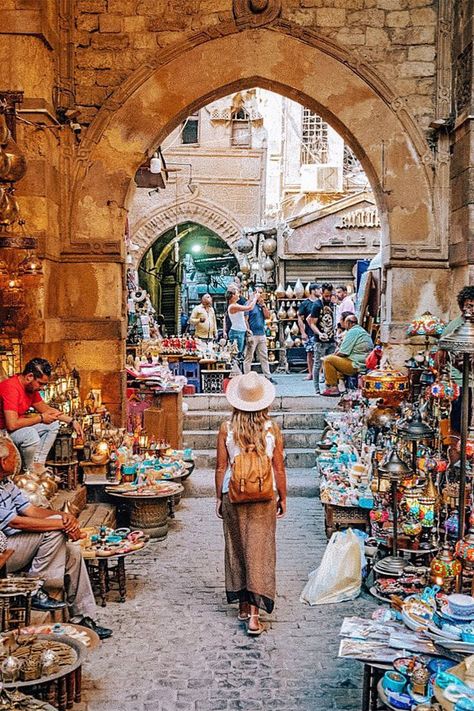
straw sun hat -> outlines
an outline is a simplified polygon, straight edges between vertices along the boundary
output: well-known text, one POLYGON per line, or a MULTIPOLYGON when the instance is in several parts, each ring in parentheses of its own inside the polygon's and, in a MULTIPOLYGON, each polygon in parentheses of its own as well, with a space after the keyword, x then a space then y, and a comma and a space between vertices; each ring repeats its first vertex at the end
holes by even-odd
POLYGON ((274 400, 276 392, 273 384, 266 378, 254 372, 232 378, 230 381, 226 391, 226 397, 229 403, 235 408, 239 410, 253 412, 265 409, 271 405, 274 400))

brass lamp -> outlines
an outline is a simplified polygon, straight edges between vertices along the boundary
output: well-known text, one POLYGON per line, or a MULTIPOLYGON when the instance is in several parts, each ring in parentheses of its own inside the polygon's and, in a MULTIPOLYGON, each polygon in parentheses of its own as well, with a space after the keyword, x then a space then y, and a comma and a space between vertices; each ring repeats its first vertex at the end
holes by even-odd
POLYGON ((433 439, 435 435, 435 431, 432 427, 422 420, 421 414, 418 408, 416 406, 410 419, 406 419, 398 423, 397 428, 400 435, 403 439, 412 443, 412 464, 414 476, 417 472, 417 449, 418 442, 427 439, 433 439))
POLYGON ((388 562, 395 572, 401 572, 405 564, 403 560, 398 557, 398 505, 397 500, 398 484, 409 476, 411 472, 409 467, 400 457, 395 448, 393 448, 388 457, 378 468, 379 475, 384 478, 389 478, 391 485, 392 508, 393 520, 392 547, 392 554, 388 562))
POLYGON ((461 564, 455 557, 449 544, 445 541, 439 553, 432 561, 430 567, 430 579, 432 583, 438 585, 447 595, 453 591, 456 578, 460 573, 462 568, 461 564))
POLYGON ((474 351, 474 315, 469 308, 463 312, 463 319, 460 325, 452 332, 446 336, 442 336, 439 342, 439 348, 454 354, 462 354, 463 358, 462 371, 462 398, 461 421, 460 479, 458 518, 459 522, 458 535, 462 538, 465 531, 465 509, 466 465, 467 461, 466 446, 468 436, 469 416, 469 383, 470 359, 474 351))

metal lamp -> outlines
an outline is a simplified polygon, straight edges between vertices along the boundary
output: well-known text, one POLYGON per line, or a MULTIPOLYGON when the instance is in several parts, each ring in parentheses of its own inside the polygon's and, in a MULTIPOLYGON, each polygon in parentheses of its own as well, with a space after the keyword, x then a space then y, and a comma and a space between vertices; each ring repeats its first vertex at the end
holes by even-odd
POLYGON ((404 420, 398 424, 397 428, 401 437, 406 440, 412 442, 412 460, 413 474, 416 475, 417 469, 417 442, 426 439, 432 439, 435 435, 435 430, 422 420, 421 414, 418 408, 415 408, 412 417, 408 420, 404 420))
POLYGON ((392 552, 390 559, 390 565, 396 570, 402 570, 405 564, 398 556, 398 507, 397 500, 398 484, 410 475, 411 471, 407 464, 401 459, 396 449, 392 449, 387 459, 378 468, 379 475, 390 480, 391 484, 392 507, 393 519, 392 552))
POLYGON ((465 505, 466 467, 466 446, 468 433, 469 415, 469 385, 470 357, 474 352, 474 315, 469 309, 463 313, 463 319, 459 326, 449 334, 440 338, 439 348, 454 354, 462 354, 463 358, 462 365, 462 398, 461 421, 460 479, 458 516, 459 523, 458 534, 461 539, 465 531, 465 505))

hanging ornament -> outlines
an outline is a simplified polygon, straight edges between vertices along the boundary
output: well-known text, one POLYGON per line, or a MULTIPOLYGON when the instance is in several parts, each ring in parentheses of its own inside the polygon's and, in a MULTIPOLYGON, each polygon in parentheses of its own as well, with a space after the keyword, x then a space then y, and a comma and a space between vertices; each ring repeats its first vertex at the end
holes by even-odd
POLYGON ((240 269, 245 276, 249 276, 251 269, 250 263, 247 257, 248 256, 244 256, 240 264, 240 269))
POLYGON ((300 279, 298 278, 297 282, 296 282, 294 290, 294 294, 297 299, 302 299, 304 295, 305 291, 304 287, 300 279))
POLYGON ((281 299, 285 298, 286 294, 284 286, 280 281, 275 291, 275 295, 277 299, 281 299))
POLYGON ((271 255, 275 252, 277 247, 277 243, 275 239, 271 237, 268 237, 263 241, 262 248, 264 252, 267 256, 271 255))
POLYGON ((253 244, 251 240, 244 234, 237 242, 235 246, 238 252, 242 254, 249 254, 253 248, 253 244))
POLYGON ((285 293, 287 298, 290 299, 294 298, 294 292, 290 284, 289 283, 285 293))
POLYGON ((275 267, 275 263, 271 257, 266 257, 264 261, 263 262, 263 268, 265 272, 271 272, 273 271, 275 267))

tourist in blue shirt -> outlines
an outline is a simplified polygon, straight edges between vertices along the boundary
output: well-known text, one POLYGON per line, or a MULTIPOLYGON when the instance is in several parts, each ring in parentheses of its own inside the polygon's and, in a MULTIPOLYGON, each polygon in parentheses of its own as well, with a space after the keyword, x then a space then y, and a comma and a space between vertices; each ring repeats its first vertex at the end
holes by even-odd
POLYGON ((273 383, 275 383, 271 376, 268 358, 268 353, 267 342, 265 332, 265 321, 270 318, 270 313, 265 303, 263 289, 257 286, 255 290, 257 296, 257 300, 254 307, 248 312, 247 319, 248 324, 247 341, 243 368, 245 374, 250 372, 255 353, 261 366, 263 375, 273 383))

